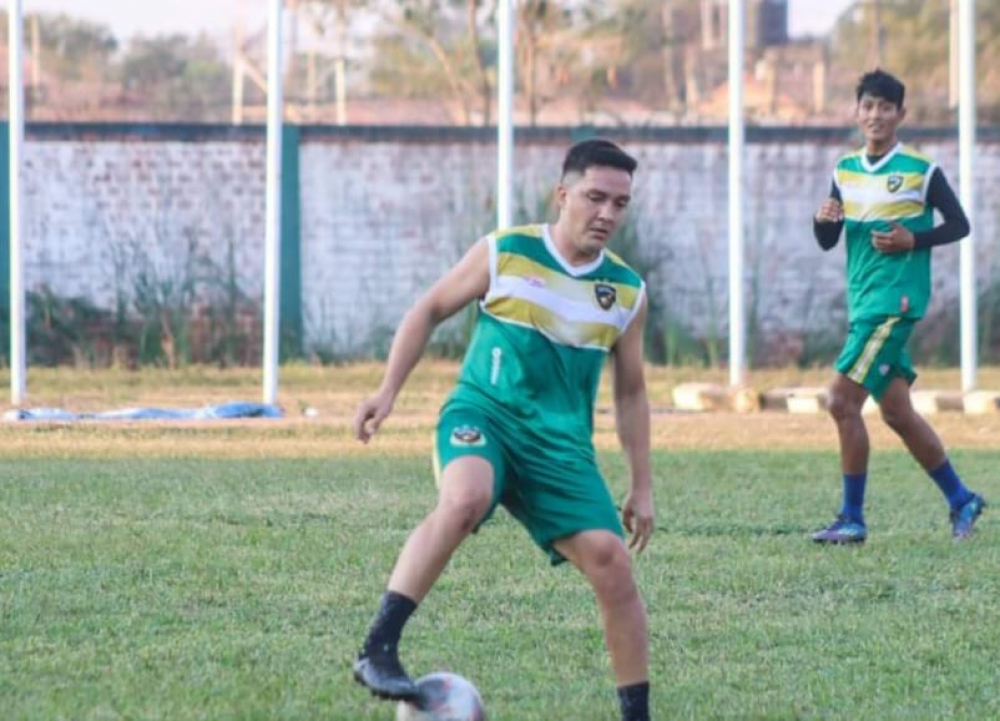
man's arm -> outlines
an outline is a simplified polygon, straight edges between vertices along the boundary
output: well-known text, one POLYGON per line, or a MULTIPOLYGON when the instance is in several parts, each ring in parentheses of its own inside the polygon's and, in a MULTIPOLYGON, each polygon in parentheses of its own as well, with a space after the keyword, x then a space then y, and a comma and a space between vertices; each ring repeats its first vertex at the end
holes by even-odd
POLYGON ((837 244, 844 225, 841 195, 836 183, 832 182, 829 196, 813 219, 813 227, 814 235, 821 248, 825 251, 834 248, 837 244))
POLYGON ((647 302, 644 294, 640 309, 628 328, 616 343, 613 352, 613 392, 618 437, 627 458, 631 474, 631 490, 623 506, 623 523, 632 536, 630 546, 641 552, 647 544, 652 533, 654 518, 650 454, 650 409, 644 375, 643 330, 647 314, 647 302))
POLYGON ((959 240, 969 233, 969 222, 960 204, 940 169, 935 169, 929 182, 926 203, 939 211, 944 219, 942 224, 930 230, 914 233, 897 222, 892 222, 889 231, 872 231, 871 236, 874 247, 882 253, 903 253, 918 249, 927 249, 959 240))
POLYGON ((405 315, 393 338, 383 380, 376 394, 360 404, 355 419, 355 432, 358 439, 367 443, 391 411, 395 399, 407 378, 422 356, 433 330, 441 323, 473 300, 484 295, 489 287, 489 247, 486 239, 481 239, 467 252, 465 256, 430 288, 405 315))
POLYGON ((914 249, 924 249, 955 242, 967 236, 970 231, 969 221, 959 201, 940 168, 934 169, 928 188, 926 202, 940 213, 944 222, 928 231, 914 233, 914 249))

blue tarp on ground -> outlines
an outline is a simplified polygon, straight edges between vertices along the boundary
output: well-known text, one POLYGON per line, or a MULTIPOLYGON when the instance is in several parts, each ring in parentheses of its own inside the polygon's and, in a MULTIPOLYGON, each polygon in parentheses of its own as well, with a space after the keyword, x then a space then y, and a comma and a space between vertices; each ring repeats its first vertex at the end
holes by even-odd
POLYGON ((253 418, 284 418, 284 412, 276 405, 245 402, 231 402, 223 404, 194 409, 131 408, 102 412, 75 413, 59 408, 32 408, 11 410, 4 414, 4 419, 10 421, 24 420, 29 421, 47 421, 64 422, 80 420, 192 420, 253 418))

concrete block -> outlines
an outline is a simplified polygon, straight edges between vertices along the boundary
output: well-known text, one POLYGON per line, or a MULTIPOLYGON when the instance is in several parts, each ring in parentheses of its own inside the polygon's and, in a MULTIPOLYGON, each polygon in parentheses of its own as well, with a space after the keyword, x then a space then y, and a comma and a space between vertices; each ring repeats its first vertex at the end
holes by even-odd
POLYGON ((964 410, 964 401, 962 392, 952 391, 928 390, 924 391, 915 391, 910 395, 914 406, 919 414, 926 415, 944 412, 960 412, 964 410))
POLYGON ((729 393, 731 405, 734 411, 742 413, 747 413, 760 411, 762 407, 762 398, 761 394, 757 389, 747 386, 739 386, 734 388, 729 388, 729 393))
POLYGON ((938 406, 941 411, 964 412, 964 394, 959 391, 942 391, 938 393, 937 400, 938 406))
POLYGON ((721 385, 709 383, 690 382, 677 385, 672 391, 672 395, 674 406, 677 410, 688 411, 708 411, 731 410, 732 405, 728 389, 721 385))
POLYGON ((965 413, 977 415, 996 413, 1000 412, 1000 392, 996 391, 973 391, 965 394, 964 399, 963 408, 965 413))
POLYGON ((827 405, 827 392, 826 388, 817 388, 805 387, 803 388, 796 388, 787 398, 787 409, 789 413, 804 414, 825 412, 827 405))
POLYGON ((766 390, 760 394, 762 410, 788 412, 788 398, 794 394, 798 389, 787 387, 780 387, 766 390))

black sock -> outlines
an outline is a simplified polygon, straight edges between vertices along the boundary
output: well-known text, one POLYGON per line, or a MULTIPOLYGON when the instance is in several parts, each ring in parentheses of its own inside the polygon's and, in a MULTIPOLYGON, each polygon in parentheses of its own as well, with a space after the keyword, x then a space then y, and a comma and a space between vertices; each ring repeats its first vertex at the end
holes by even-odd
POLYGON ((377 650, 394 650, 398 644, 404 625, 417 607, 417 603, 410 598, 394 592, 387 591, 381 596, 379 608, 373 621, 361 653, 366 656, 377 650))
POLYGON ((622 721, 650 721, 649 710, 649 681, 631 685, 619 687, 617 691, 620 704, 622 721))

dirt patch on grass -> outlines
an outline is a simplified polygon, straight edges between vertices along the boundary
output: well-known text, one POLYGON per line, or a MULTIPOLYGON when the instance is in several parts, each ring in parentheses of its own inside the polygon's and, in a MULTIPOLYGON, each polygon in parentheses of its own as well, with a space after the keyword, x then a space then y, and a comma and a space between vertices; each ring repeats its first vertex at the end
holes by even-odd
MULTIPOLYGON (((429 454, 435 415, 405 413, 389 419, 378 436, 367 447, 353 438, 349 419, 341 417, 189 422, 84 422, 68 424, 17 423, 0 426, 0 457, 135 457, 332 458, 356 454, 429 454)), ((824 415, 804 416, 768 412, 742 415, 733 413, 665 413, 653 415, 652 444, 655 449, 759 450, 837 450, 837 436, 832 422, 824 415)), ((949 448, 997 449, 1000 432, 1000 417, 939 414, 929 419, 949 448)), ((595 443, 601 451, 619 447, 611 415, 596 418, 595 443)), ((902 449, 902 445, 877 417, 869 421, 873 449, 902 449)))
MULTIPOLYGON (((356 406, 379 382, 383 368, 378 363, 335 367, 294 366, 282 369, 279 402, 287 414, 283 419, 200 421, 77 422, 66 424, 15 422, 0 424, 0 457, 330 457, 361 453, 428 454, 437 410, 451 388, 458 366, 454 363, 426 362, 416 368, 381 434, 367 447, 352 439, 351 424, 356 406)), ((179 371, 83 371, 68 369, 32 369, 28 407, 59 407, 74 411, 97 411, 128 407, 196 407, 236 400, 258 400, 261 395, 260 370, 190 368, 179 371)), ((653 413, 652 443, 656 449, 777 449, 836 450, 837 440, 834 424, 825 414, 797 415, 770 411, 750 413, 682 413, 666 411, 653 413)), ((927 417, 949 448, 997 448, 1000 441, 1000 415, 973 416, 952 412, 927 417)), ((669 410, 675 385, 690 381, 726 383, 725 370, 649 368, 647 373, 652 407, 669 410)), ((759 390, 789 386, 820 386, 829 381, 828 369, 758 371, 748 374, 748 384, 759 390)), ((601 387, 594 442, 602 450, 618 448, 607 385, 601 387)), ((958 388, 960 379, 958 370, 932 370, 921 375, 921 388, 958 388)), ((869 420, 873 449, 903 448, 876 415, 869 420)), ((981 369, 982 387, 1000 387, 1000 369, 981 369)))

